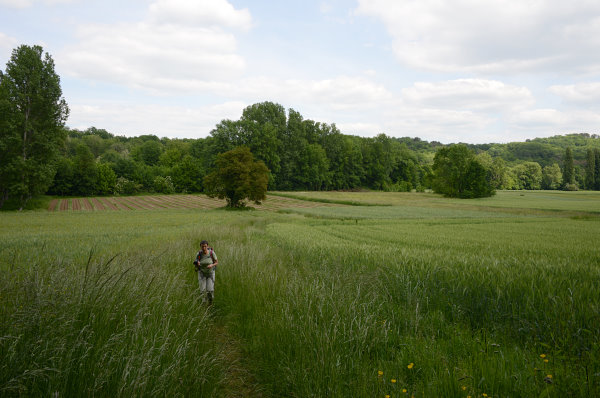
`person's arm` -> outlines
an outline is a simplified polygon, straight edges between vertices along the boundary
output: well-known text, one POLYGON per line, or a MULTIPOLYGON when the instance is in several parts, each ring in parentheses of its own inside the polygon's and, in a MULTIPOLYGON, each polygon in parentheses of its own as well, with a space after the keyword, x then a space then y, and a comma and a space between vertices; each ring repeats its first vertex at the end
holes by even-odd
POLYGON ((212 268, 217 266, 218 264, 218 259, 216 255, 215 256, 214 252, 215 251, 211 252, 211 258, 213 261, 213 263, 212 264, 208 266, 208 268, 212 268))

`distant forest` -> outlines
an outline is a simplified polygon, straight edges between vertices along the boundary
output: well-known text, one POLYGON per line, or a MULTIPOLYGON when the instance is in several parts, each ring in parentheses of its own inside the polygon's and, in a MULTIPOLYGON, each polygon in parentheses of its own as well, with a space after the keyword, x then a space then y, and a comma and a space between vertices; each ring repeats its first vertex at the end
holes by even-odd
MULTIPOLYGON (((239 146, 247 146, 257 159, 262 160, 270 170, 269 190, 352 190, 369 189, 389 191, 423 191, 431 187, 431 170, 436 150, 447 145, 409 137, 395 138, 383 134, 370 138, 342 134, 336 126, 305 119, 296 111, 271 102, 262 102, 247 107, 239 120, 222 120, 205 139, 171 139, 148 135, 129 137, 115 135, 101 128, 91 127, 84 131, 66 128, 66 138, 56 165, 56 174, 47 194, 56 195, 104 195, 146 193, 203 192, 203 178, 214 168, 216 156, 239 146)), ((488 178, 495 189, 600 189, 600 137, 595 134, 569 134, 505 144, 465 144, 488 170, 488 178)))

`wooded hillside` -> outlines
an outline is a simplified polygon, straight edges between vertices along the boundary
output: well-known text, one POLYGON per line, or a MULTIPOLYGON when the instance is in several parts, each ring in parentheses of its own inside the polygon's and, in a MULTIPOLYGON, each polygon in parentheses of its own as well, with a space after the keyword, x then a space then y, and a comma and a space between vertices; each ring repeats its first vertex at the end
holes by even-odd
MULTIPOLYGON (((205 139, 172 139, 146 135, 130 138, 113 134, 102 129, 92 127, 84 131, 67 129, 67 138, 56 168, 56 175, 48 193, 58 195, 133 194, 137 192, 199 192, 203 191, 202 178, 213 169, 216 155, 240 146, 248 146, 256 158, 265 162, 270 171, 269 190, 344 190, 369 189, 393 191, 423 190, 431 187, 431 168, 436 150, 447 145, 409 137, 395 138, 382 134, 372 139, 343 134, 334 124, 327 124, 304 119, 300 113, 292 109, 286 110, 279 104, 267 102, 248 106, 239 120, 222 120, 205 139)), ((585 134, 572 134, 505 144, 466 144, 487 168, 494 187, 498 189, 563 189, 564 156, 566 148, 572 148, 574 168, 574 183, 580 189, 598 189, 596 181, 600 136, 585 134), (594 184, 588 184, 585 173, 591 154, 594 161, 594 184)))

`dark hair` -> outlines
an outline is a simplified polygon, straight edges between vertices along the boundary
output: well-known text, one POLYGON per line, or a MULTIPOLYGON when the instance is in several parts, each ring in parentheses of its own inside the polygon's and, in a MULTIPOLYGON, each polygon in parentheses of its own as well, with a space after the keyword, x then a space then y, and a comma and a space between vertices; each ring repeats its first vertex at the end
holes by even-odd
POLYGON ((207 244, 208 246, 208 241, 204 240, 203 239, 200 243, 200 246, 204 245, 202 244, 207 244))

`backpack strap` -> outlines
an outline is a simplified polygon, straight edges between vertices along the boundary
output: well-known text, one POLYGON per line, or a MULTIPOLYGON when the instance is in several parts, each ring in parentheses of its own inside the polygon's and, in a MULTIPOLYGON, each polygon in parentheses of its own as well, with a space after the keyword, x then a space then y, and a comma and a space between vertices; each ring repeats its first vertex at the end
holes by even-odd
MULTIPOLYGON (((212 248, 211 246, 210 251, 210 257, 213 261, 213 265, 215 262, 215 252, 212 248)), ((215 269, 216 271, 217 267, 215 264, 215 269)))

